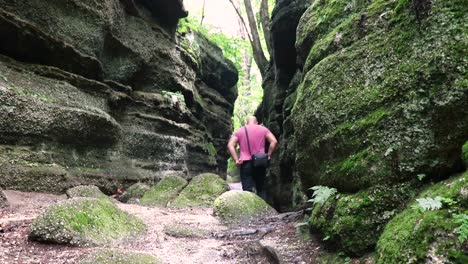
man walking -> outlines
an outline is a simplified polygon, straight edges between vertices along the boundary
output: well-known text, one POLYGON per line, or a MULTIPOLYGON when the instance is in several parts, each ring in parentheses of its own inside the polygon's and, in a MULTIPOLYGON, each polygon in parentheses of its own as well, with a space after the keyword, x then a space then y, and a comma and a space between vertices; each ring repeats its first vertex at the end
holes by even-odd
POLYGON ((240 168, 241 181, 243 190, 253 192, 255 188, 259 196, 265 199, 265 193, 264 184, 266 173, 266 167, 253 167, 252 156, 254 154, 265 154, 265 141, 269 142, 268 157, 269 161, 277 145, 277 140, 270 130, 263 126, 259 125, 255 116, 249 116, 247 119, 247 123, 245 127, 242 127, 235 131, 228 143, 227 147, 233 159, 240 168), (237 156, 236 149, 237 144, 240 144, 240 157, 237 156))

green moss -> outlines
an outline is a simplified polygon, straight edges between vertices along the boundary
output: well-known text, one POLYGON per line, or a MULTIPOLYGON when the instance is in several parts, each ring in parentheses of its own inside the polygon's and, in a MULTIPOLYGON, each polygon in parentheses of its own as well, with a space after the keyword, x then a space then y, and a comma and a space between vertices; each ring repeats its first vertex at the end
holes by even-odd
POLYGON ((91 198, 104 199, 111 200, 111 198, 110 198, 103 193, 102 193, 98 187, 90 185, 81 185, 72 188, 66 191, 66 193, 69 198, 84 197, 91 198))
POLYGON ((163 230, 165 234, 173 237, 180 238, 201 238, 207 236, 209 232, 207 230, 196 228, 197 227, 178 225, 166 225, 163 230))
POLYGON ((462 159, 465 164, 466 167, 468 167, 468 140, 462 147, 462 159))
POLYGON ((167 176, 162 179, 156 186, 154 186, 148 191, 144 194, 141 200, 141 205, 160 206, 165 206, 178 195, 187 184, 186 180, 179 176, 167 176))
POLYGON ((463 189, 468 188, 468 172, 457 177, 453 177, 448 180, 430 186, 416 198, 434 197, 438 196, 456 201, 456 203, 449 205, 445 204, 441 209, 430 211, 422 211, 417 208, 416 201, 411 204, 402 212, 397 215, 389 222, 384 231, 377 244, 378 263, 425 263, 433 257, 436 257, 445 263, 466 263, 468 259, 464 251, 464 247, 458 240, 454 233, 455 229, 460 225, 455 222, 454 215, 468 212, 463 204, 463 189))
POLYGON ((120 251, 107 249, 102 249, 94 252, 90 254, 85 255, 79 262, 79 264, 119 264, 123 263, 130 264, 161 264, 162 262, 154 256, 146 254, 120 251))
POLYGON ((256 195, 250 192, 238 191, 233 190, 225 193, 216 199, 214 203, 214 213, 223 223, 235 225, 250 221, 252 219, 276 213, 274 209, 270 206, 262 199, 256 195))
POLYGON ((150 188, 149 186, 143 183, 138 182, 129 187, 122 195, 119 200, 123 202, 128 202, 132 200, 139 199, 141 199, 144 195, 150 188))
POLYGON ((317 204, 313 209, 309 220, 309 224, 313 230, 317 231, 327 238, 326 243, 334 245, 348 254, 353 256, 360 255, 371 251, 376 243, 386 223, 397 213, 403 208, 407 200, 410 199, 415 192, 415 188, 410 184, 400 184, 393 186, 381 186, 373 187, 355 194, 340 194, 328 199, 324 205, 317 204))
POLYGON ((230 189, 228 185, 220 176, 210 173, 205 173, 197 176, 193 178, 187 186, 179 195, 173 202, 170 202, 169 206, 177 208, 194 207, 212 207, 215 199, 223 193, 230 189))
POLYGON ((206 146, 206 148, 208 152, 210 155, 211 156, 216 156, 217 154, 217 153, 216 149, 212 143, 208 143, 206 146))
POLYGON ((146 230, 145 224, 141 220, 122 211, 109 201, 101 199, 87 198, 74 198, 50 207, 42 214, 33 221, 29 238, 35 241, 51 243, 76 245, 99 244, 105 244, 124 239, 140 234, 146 230))
POLYGON ((355 192, 375 185, 412 179, 416 174, 437 175, 456 162, 452 151, 467 138, 468 120, 463 102, 468 99, 464 64, 466 45, 463 13, 467 11, 461 0, 450 0, 433 1, 429 16, 422 21, 418 21, 412 6, 405 1, 347 1, 323 0, 314 2, 301 19, 296 46, 301 59, 308 58, 304 68, 304 75, 292 113, 296 145, 296 169, 305 188, 317 185, 326 185, 348 192, 355 192), (367 156, 362 158, 367 164, 354 161, 368 148, 367 156), (449 129, 454 123, 459 124, 457 129, 449 129), (352 169, 359 173, 347 173, 352 169), (391 22, 396 15, 399 19, 391 22), (341 40, 334 38, 341 35, 341 40))

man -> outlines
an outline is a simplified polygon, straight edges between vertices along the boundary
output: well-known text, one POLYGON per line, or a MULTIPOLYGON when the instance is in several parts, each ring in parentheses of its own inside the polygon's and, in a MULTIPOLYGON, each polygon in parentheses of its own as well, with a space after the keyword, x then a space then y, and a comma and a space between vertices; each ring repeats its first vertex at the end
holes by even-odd
POLYGON ((266 168, 258 168, 252 166, 252 154, 265 153, 265 141, 269 141, 268 159, 270 160, 277 144, 277 140, 273 134, 266 127, 259 125, 255 116, 248 116, 245 128, 243 127, 239 128, 232 136, 227 146, 230 153, 233 159, 240 168, 241 181, 243 190, 253 192, 254 188, 256 189, 258 195, 264 199, 265 199, 265 193, 264 184, 266 173, 266 168), (251 154, 249 151, 245 129, 246 127, 248 135, 251 149, 251 154), (237 156, 236 149, 238 143, 240 146, 240 157, 237 156))

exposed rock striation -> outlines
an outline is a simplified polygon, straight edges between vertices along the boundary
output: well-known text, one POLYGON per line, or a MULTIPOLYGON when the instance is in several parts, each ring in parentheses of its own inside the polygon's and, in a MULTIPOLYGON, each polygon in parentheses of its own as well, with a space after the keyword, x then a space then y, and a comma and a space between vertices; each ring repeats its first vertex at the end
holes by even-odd
POLYGON ((230 134, 233 104, 237 96, 236 84, 238 75, 234 65, 223 57, 222 51, 196 32, 189 38, 174 35, 178 19, 187 15, 181 1, 105 0, 28 1, 24 0, 14 1, 0 0, 0 31, 2 38, 0 45, 0 186, 28 191, 63 192, 74 185, 93 184, 108 194, 114 192, 119 184, 123 184, 125 188, 138 181, 153 183, 166 175, 177 173, 188 179, 204 171, 225 175, 227 155, 224 145, 230 134))
POLYGON ((315 205, 310 221, 313 228, 327 238, 327 242, 351 255, 362 255, 373 250, 387 223, 407 205, 428 182, 438 182, 466 168, 462 160, 462 147, 468 138, 468 97, 466 52, 468 45, 466 38, 467 9, 463 1, 411 1, 366 1, 326 0, 304 1, 310 7, 305 8, 297 1, 277 1, 272 20, 272 42, 275 50, 281 49, 284 53, 273 52, 273 64, 269 74, 264 81, 265 99, 258 112, 267 126, 280 138, 280 150, 273 160, 268 186, 271 201, 277 208, 284 209, 303 201, 302 196, 312 186, 322 185, 336 188, 339 194, 322 205, 315 205), (284 15, 294 11, 298 11, 290 16, 294 30, 295 47, 281 38, 287 34, 289 23, 279 23, 284 15))

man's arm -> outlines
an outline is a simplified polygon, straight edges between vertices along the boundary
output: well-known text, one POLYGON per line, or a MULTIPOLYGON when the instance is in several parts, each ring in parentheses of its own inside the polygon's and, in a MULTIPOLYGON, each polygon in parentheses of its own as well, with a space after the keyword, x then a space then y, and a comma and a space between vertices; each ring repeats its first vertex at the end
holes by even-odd
POLYGON ((243 162, 239 160, 237 155, 236 148, 235 150, 237 143, 238 145, 238 139, 237 137, 233 135, 229 141, 227 147, 231 156, 237 165, 243 164, 241 163, 243 162))
POLYGON ((266 138, 269 143, 269 147, 268 154, 269 159, 271 159, 271 157, 275 150, 278 142, 275 136, 270 132, 266 135, 266 138))

